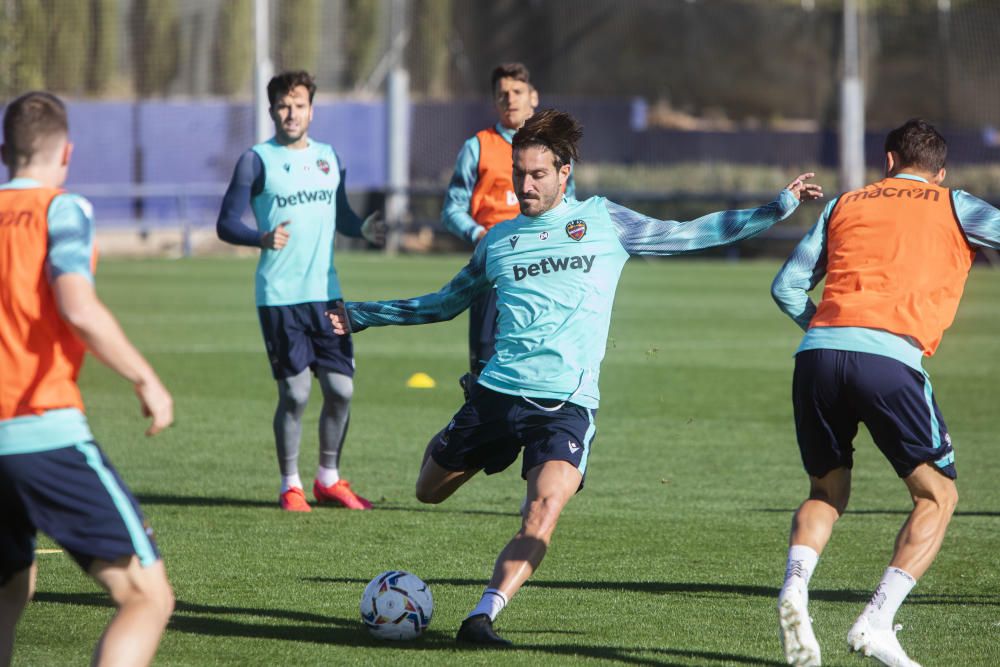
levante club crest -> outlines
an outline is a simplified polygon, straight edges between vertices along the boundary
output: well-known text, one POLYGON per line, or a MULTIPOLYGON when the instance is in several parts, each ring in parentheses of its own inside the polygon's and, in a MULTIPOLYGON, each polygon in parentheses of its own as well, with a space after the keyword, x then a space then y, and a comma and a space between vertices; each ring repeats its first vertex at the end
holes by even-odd
POLYGON ((326 160, 320 159, 317 162, 317 166, 324 174, 328 174, 330 170, 330 165, 326 160))
POLYGON ((585 236, 587 229, 586 223, 582 220, 574 220, 566 224, 565 230, 568 236, 575 241, 580 241, 585 236))

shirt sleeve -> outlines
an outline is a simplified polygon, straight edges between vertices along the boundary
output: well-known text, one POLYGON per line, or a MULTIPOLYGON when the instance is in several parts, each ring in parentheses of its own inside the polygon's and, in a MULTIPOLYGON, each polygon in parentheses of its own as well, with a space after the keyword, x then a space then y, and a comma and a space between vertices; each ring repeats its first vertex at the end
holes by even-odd
POLYGON ((79 195, 69 194, 60 194, 53 199, 48 211, 48 251, 46 261, 46 268, 50 282, 67 273, 84 275, 92 284, 94 280, 93 271, 95 229, 92 206, 89 201, 79 195))
POLYGON ((423 296, 395 301, 349 302, 345 304, 352 330, 356 332, 372 326, 423 324, 450 320, 469 307, 471 303, 491 287, 485 271, 486 257, 486 243, 478 243, 469 262, 450 282, 437 292, 423 296))
POLYGON ((798 199, 787 189, 781 192, 775 201, 755 209, 735 210, 712 213, 687 222, 654 219, 609 201, 605 204, 615 227, 618 238, 625 250, 632 255, 670 255, 683 254, 726 245, 751 237, 769 228, 792 213, 798 205, 798 199))
MULTIPOLYGON (((362 238, 361 228, 364 221, 351 207, 346 194, 346 168, 340 167, 340 179, 336 194, 336 230, 347 237, 362 238)), ((337 165, 341 164, 339 156, 335 154, 337 165)))
POLYGON ((952 190, 952 197, 955 213, 968 241, 972 246, 996 249, 1000 249, 1000 210, 980 199, 962 190, 952 190))
POLYGON ((466 141, 458 155, 454 172, 446 192, 442 212, 442 222, 446 229, 455 235, 472 243, 483 228, 469 215, 472 194, 478 180, 478 169, 480 154, 479 140, 476 136, 466 141))
POLYGON ((258 247, 260 246, 260 231, 243 223, 242 218, 250 204, 251 197, 260 193, 263 189, 265 174, 263 163, 259 155, 252 150, 248 150, 241 157, 237 163, 230 183, 224 196, 219 216, 217 220, 217 234, 220 239, 231 244, 258 247))
POLYGON ((808 329, 810 321, 816 312, 816 306, 807 294, 825 277, 827 269, 827 227, 830 216, 838 200, 835 199, 828 204, 815 225, 810 229, 797 246, 777 274, 771 286, 771 294, 779 308, 804 330, 808 329))

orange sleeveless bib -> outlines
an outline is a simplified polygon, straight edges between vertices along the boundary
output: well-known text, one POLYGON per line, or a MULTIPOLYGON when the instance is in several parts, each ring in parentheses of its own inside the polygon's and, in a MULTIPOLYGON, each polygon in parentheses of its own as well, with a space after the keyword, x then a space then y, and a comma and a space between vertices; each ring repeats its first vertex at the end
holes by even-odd
POLYGON ((494 127, 476 133, 480 146, 480 153, 476 186, 473 191, 470 206, 470 215, 479 224, 487 229, 500 222, 516 217, 520 212, 512 180, 512 147, 494 127))
POLYGON ((888 178, 861 189, 843 194, 829 217, 827 235, 827 275, 822 300, 809 326, 849 326, 879 329, 913 338, 929 357, 937 348, 945 331, 953 322, 975 253, 966 240, 952 208, 950 191, 945 188, 905 178, 888 178))
POLYGON ((36 415, 56 408, 84 408, 76 382, 83 360, 85 347, 60 317, 46 274, 45 265, 48 248, 48 229, 47 212, 52 200, 62 191, 52 188, 0 190, 0 420, 27 415, 36 415))

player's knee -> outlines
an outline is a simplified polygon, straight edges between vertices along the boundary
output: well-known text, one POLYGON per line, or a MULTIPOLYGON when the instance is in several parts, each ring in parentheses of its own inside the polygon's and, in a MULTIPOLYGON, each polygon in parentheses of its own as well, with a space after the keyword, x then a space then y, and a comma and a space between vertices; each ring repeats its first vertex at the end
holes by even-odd
POLYGON ((522 511, 522 534, 542 540, 547 544, 555 527, 561 513, 562 505, 545 498, 537 498, 526 505, 522 511))

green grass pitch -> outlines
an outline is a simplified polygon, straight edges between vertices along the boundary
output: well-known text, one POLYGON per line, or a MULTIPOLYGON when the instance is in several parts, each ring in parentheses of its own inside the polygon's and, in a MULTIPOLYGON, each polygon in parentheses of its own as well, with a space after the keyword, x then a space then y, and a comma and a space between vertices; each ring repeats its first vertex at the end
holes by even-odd
MULTIPOLYGON (((769 287, 777 262, 631 261, 621 280, 601 382, 603 397, 586 489, 567 506, 543 566, 499 618, 497 626, 517 647, 503 654, 459 649, 453 633, 480 595, 498 551, 517 529, 524 488, 517 466, 497 476, 477 478, 441 506, 421 506, 412 495, 423 446, 462 403, 456 380, 465 367, 465 319, 423 327, 373 329, 356 335, 357 381, 351 425, 342 466, 354 487, 377 503, 369 513, 320 508, 306 516, 280 513, 270 419, 275 398, 252 302, 252 261, 203 259, 183 261, 104 261, 98 276, 99 291, 175 394, 177 423, 168 433, 147 442, 130 387, 94 361, 87 362, 82 380, 93 430, 140 500, 156 531, 179 602, 157 657, 157 665, 781 665, 774 604, 783 573, 789 517, 808 489, 794 442, 790 398, 792 354, 801 334, 770 300, 769 287), (358 618, 358 599, 367 580, 385 569, 408 569, 431 583, 435 615, 427 635, 411 644, 381 643, 369 637, 358 618), (406 378, 421 370, 438 380, 436 389, 406 389, 406 378)), ((1000 273, 976 267, 955 325, 927 367, 957 448, 961 501, 941 555, 898 614, 903 644, 922 665, 1000 665, 1000 430, 997 425, 1000 345, 1000 273)), ((859 437, 854 496, 814 577, 811 610, 827 666, 857 663, 846 651, 845 633, 878 581, 910 503, 904 488, 864 434, 859 437)), ((20 623, 15 665, 83 665, 112 610, 103 593, 62 553, 42 553, 37 595, 20 623)), ((353 299, 397 298, 434 291, 462 267, 465 257, 401 257, 346 253, 337 258, 345 292, 353 299)), ((316 467, 316 387, 304 430, 302 473, 308 486, 316 467)), ((39 549, 55 547, 43 537, 39 549)))

